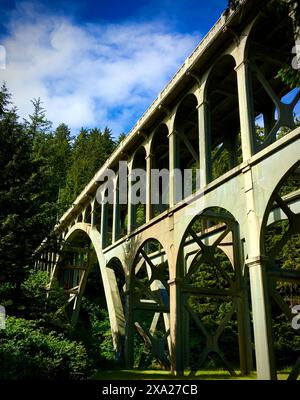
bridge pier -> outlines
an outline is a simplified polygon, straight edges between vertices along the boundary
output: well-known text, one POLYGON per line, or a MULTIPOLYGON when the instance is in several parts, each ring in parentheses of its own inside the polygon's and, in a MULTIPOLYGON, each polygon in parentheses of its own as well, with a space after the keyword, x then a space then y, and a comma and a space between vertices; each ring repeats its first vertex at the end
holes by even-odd
POLYGON ((266 269, 266 264, 262 256, 247 261, 247 265, 249 269, 251 293, 251 298, 253 318, 254 338, 255 346, 257 377, 261 380, 276 380, 277 378, 274 355, 272 332, 272 325, 268 284, 266 269))
POLYGON ((179 377, 183 376, 184 372, 184 362, 186 354, 185 353, 186 347, 184 342, 185 335, 184 335, 183 312, 181 290, 180 286, 181 284, 181 278, 176 278, 169 281, 170 295, 170 328, 171 350, 170 354, 171 360, 171 370, 175 375, 179 377))

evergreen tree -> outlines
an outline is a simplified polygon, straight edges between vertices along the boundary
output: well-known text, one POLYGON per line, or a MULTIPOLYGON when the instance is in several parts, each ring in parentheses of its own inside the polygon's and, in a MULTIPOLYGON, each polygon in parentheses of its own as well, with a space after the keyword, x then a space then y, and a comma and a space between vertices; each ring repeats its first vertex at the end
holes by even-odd
POLYGON ((35 248, 41 241, 49 225, 45 228, 45 223, 40 218, 44 205, 41 196, 41 183, 39 173, 39 165, 32 157, 33 138, 19 121, 15 108, 9 108, 10 96, 6 87, 2 86, 0 93, 1 108, 0 123, 0 263, 0 285, 5 282, 7 286, 10 282, 17 287, 24 277, 26 272, 26 268, 30 265, 31 256, 35 248))
POLYGON ((121 133, 118 138, 117 141, 118 146, 127 136, 125 133, 121 133))
POLYGON ((62 123, 57 128, 54 133, 52 137, 50 149, 50 154, 49 161, 52 172, 52 177, 54 194, 53 201, 57 201, 57 216, 59 217, 67 209, 67 205, 64 202, 61 194, 62 190, 66 185, 67 172, 70 167, 72 151, 72 146, 71 142, 72 140, 70 130, 66 124, 62 123))
POLYGON ((76 198, 93 177, 95 173, 99 170, 116 147, 116 144, 112 138, 111 131, 106 127, 103 133, 97 128, 89 130, 82 128, 78 136, 76 137, 72 151, 71 162, 66 179, 66 186, 61 192, 61 202, 66 205, 66 208, 71 205, 76 198))
POLYGON ((34 109, 32 115, 29 115, 29 119, 24 121, 27 128, 29 132, 34 138, 38 135, 40 134, 49 132, 52 126, 52 124, 46 117, 46 112, 44 108, 42 106, 42 102, 40 98, 31 100, 34 109))

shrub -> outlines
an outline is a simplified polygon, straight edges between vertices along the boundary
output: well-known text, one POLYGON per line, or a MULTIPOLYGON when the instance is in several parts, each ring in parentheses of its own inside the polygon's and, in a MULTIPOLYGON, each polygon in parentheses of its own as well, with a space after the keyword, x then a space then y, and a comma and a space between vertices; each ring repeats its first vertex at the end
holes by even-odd
POLYGON ((63 330, 67 331, 68 328, 65 313, 65 309, 67 302, 67 298, 63 288, 59 287, 57 280, 53 278, 51 283, 51 287, 49 290, 50 276, 46 271, 34 271, 32 270, 26 280, 22 283, 21 287, 23 295, 23 313, 26 319, 38 320, 40 324, 46 327, 63 330))
POLYGON ((76 342, 66 339, 64 335, 53 332, 45 333, 38 325, 36 321, 28 320, 12 317, 8 317, 6 321, 6 329, 0 331, 0 379, 68 379, 75 378, 79 376, 86 376, 88 369, 88 360, 85 348, 81 343, 76 342))

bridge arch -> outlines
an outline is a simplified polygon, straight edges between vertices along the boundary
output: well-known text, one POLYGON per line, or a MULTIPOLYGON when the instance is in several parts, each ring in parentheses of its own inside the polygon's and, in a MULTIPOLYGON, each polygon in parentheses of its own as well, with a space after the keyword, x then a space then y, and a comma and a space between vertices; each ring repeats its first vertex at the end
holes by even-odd
MULTIPOLYGON (((270 215, 269 215, 276 202, 276 198, 280 195, 280 193, 285 185, 288 185, 291 180, 292 175, 296 176, 298 177, 300 164, 299 158, 297 161, 293 160, 287 165, 284 171, 282 171, 282 176, 276 179, 273 185, 273 191, 272 191, 264 211, 260 235, 260 240, 262 253, 264 253, 264 244, 263 240, 266 229, 270 222, 273 222, 273 219, 269 221, 270 215)), ((288 219, 288 216, 284 212, 283 215, 281 214, 280 220, 288 219)), ((287 187, 284 192, 287 197, 289 190, 287 187)), ((295 187, 296 185, 295 181, 294 183, 295 187)), ((299 178, 294 178, 296 180, 299 178)))
POLYGON ((250 108, 252 114, 253 148, 253 153, 256 153, 273 143, 297 126, 300 113, 300 90, 294 86, 292 87, 283 82, 279 76, 281 69, 287 65, 292 65, 294 55, 292 50, 295 48, 295 39, 296 35, 289 9, 283 6, 281 11, 279 7, 266 10, 262 15, 258 16, 252 25, 248 35, 245 50, 245 59, 247 60, 249 68, 249 80, 252 94, 250 108))
POLYGON ((295 363, 289 374, 289 379, 296 379, 300 374, 300 362, 299 349, 294 341, 293 348, 287 349, 285 354, 276 350, 276 341, 283 335, 282 331, 278 332, 276 321, 277 319, 286 320, 286 324, 280 328, 284 330, 284 335, 289 336, 291 341, 296 337, 296 333, 292 326, 293 315, 291 311, 292 307, 300 303, 300 265, 299 261, 300 225, 300 209, 299 204, 300 182, 300 161, 298 160, 284 175, 274 190, 267 205, 262 224, 260 235, 261 253, 264 257, 263 263, 267 280, 266 290, 267 294, 267 305, 270 316, 268 320, 269 328, 272 332, 274 340, 272 344, 272 355, 275 356, 277 370, 284 365, 289 365, 293 362, 295 363))
POLYGON ((177 271, 176 275, 181 281, 178 291, 181 307, 181 317, 177 334, 184 338, 180 341, 183 353, 177 357, 182 359, 183 366, 190 369, 193 375, 206 362, 208 357, 216 357, 229 372, 234 375, 234 369, 231 364, 234 360, 233 354, 239 354, 239 361, 242 372, 246 374, 250 371, 252 360, 250 345, 250 323, 248 313, 248 294, 245 285, 245 277, 241 253, 238 223, 228 211, 220 207, 212 207, 206 209, 191 219, 183 234, 176 263, 177 271), (232 344, 233 352, 226 354, 226 347, 222 341, 222 335, 226 334, 226 328, 227 324, 234 326, 236 342, 232 344), (215 317, 210 321, 210 317, 201 311, 204 303, 213 304, 211 312, 215 317), (191 345, 189 339, 189 330, 199 333, 199 341, 191 345))
POLYGON ((199 187, 199 183, 195 178, 196 169, 199 169, 199 162, 200 158, 199 153, 199 132, 198 109, 197 110, 198 102, 197 96, 193 93, 188 93, 178 105, 174 121, 174 146, 173 150, 174 154, 174 167, 181 171, 181 183, 179 179, 175 183, 175 203, 181 200, 185 197, 184 189, 184 181, 186 181, 184 174, 184 170, 188 169, 192 170, 193 175, 191 184, 192 186, 192 191, 195 192, 199 187))
POLYGON ((218 59, 214 64, 208 76, 204 89, 205 92, 204 97, 206 106, 208 146, 207 152, 208 162, 208 180, 212 181, 230 170, 242 162, 241 145, 241 135, 239 109, 239 100, 237 83, 236 62, 234 57, 229 54, 225 54, 218 59))
MULTIPOLYGON (((162 123, 155 130, 151 139, 150 146, 151 170, 154 169, 161 171, 165 171, 165 174, 169 182, 170 176, 169 171, 169 137, 168 139, 169 132, 168 128, 166 124, 162 123)), ((151 200, 153 199, 154 195, 156 195, 158 202, 153 203, 151 202, 151 216, 156 216, 167 209, 169 205, 169 190, 167 190, 169 187, 169 183, 164 183, 164 176, 159 178, 159 182, 154 182, 154 178, 155 177, 151 176, 151 183, 150 187, 151 193, 151 200), (157 184, 158 183, 158 187, 157 189, 157 184)))
MULTIPOLYGON (((78 235, 88 244, 92 245, 92 249, 95 253, 100 270, 110 322, 114 348, 117 352, 122 353, 122 345, 124 341, 125 324, 123 308, 114 269, 108 268, 106 260, 101 248, 101 234, 95 229, 91 229, 91 225, 82 222, 74 225, 69 231, 64 239, 64 246, 66 246, 74 241, 78 235)), ((84 293, 85 286, 89 271, 88 266, 78 283, 78 292, 74 302, 73 313, 72 319, 75 325, 78 316, 81 299, 84 293)), ((57 269, 55 272, 56 276, 58 272, 59 266, 61 260, 59 260, 57 264, 57 269)))
POLYGON ((147 154, 147 150, 143 144, 133 154, 131 167, 130 174, 130 180, 131 182, 129 186, 131 192, 130 199, 131 204, 128 205, 131 207, 131 231, 137 228, 142 225, 146 222, 146 192, 147 188, 146 179, 142 182, 139 178, 137 181, 134 171, 136 169, 144 171, 146 177, 147 166, 146 161, 147 154), (137 201, 132 201, 133 197, 136 199, 140 198, 140 201, 136 204, 132 204, 137 201), (139 189, 132 190, 135 185, 138 185, 139 189))
POLYGON ((128 366, 132 366, 137 365, 144 368, 150 365, 154 359, 164 368, 170 368, 170 341, 169 337, 170 331, 169 311, 170 307, 169 298, 169 287, 168 283, 169 275, 169 265, 166 252, 160 242, 156 239, 149 238, 142 243, 138 248, 129 272, 128 278, 126 328, 126 361, 128 366), (140 356, 137 361, 134 357, 134 351, 137 339, 140 339, 141 347, 140 356), (136 340, 134 333, 136 331, 136 340))

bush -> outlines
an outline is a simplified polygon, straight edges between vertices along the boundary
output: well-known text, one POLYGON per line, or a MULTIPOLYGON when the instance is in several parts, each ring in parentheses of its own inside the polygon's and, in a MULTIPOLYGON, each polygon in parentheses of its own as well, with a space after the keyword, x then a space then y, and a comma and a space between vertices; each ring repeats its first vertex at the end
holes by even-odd
POLYGON ((113 347, 113 343, 112 338, 109 318, 107 310, 101 308, 101 306, 83 297, 80 317, 77 325, 72 334, 72 339, 83 342, 88 354, 91 365, 95 368, 114 368, 116 361, 116 353, 113 347))
POLYGON ((38 320, 40 324, 51 329, 65 331, 69 330, 65 313, 65 309, 67 302, 67 298, 63 288, 59 287, 57 280, 53 278, 51 283, 51 287, 49 290, 50 276, 46 271, 34 271, 32 270, 25 281, 21 284, 21 288, 23 295, 23 313, 26 318, 32 320, 38 320))
POLYGON ((38 325, 36 321, 28 320, 12 317, 8 317, 6 321, 6 329, 0 331, 0 379, 71 379, 80 376, 86 376, 88 369, 88 360, 86 351, 84 347, 81 343, 71 341, 65 338, 64 334, 58 334, 55 332, 45 333, 38 325))

